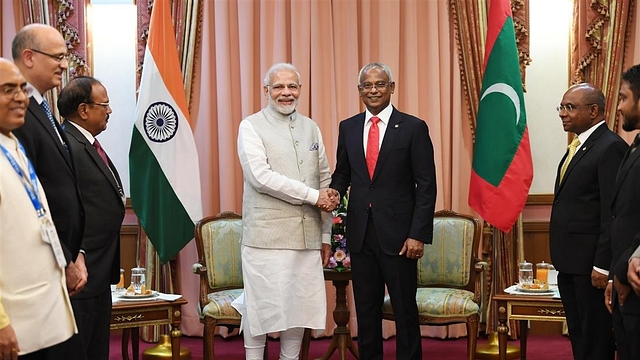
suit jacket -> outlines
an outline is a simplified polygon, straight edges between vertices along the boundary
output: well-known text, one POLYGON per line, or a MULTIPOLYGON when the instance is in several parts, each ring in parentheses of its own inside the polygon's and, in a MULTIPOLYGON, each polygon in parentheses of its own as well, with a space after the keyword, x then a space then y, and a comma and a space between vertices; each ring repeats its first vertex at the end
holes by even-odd
MULTIPOLYGON (((615 274, 621 281, 626 282, 626 272, 628 259, 631 253, 640 243, 640 222, 638 216, 640 212, 640 191, 637 190, 640 183, 640 149, 631 153, 631 149, 626 153, 617 175, 612 206, 611 240, 612 250, 612 261, 610 279, 615 274)), ((622 313, 640 314, 640 298, 631 291, 624 306, 619 308, 622 313)), ((613 302, 618 300, 614 292, 613 302)))
POLYGON ((433 220, 436 197, 436 185, 433 147, 426 123, 422 120, 394 109, 387 125, 373 177, 370 179, 366 163, 363 141, 365 113, 361 113, 345 120, 340 123, 337 150, 337 162, 330 187, 338 190, 343 196, 349 187, 347 242, 349 250, 356 253, 361 251, 370 210, 375 220, 374 225, 383 251, 390 255, 398 254, 408 236, 430 245, 433 235, 433 220))
MULTIPOLYGON (((71 149, 66 149, 61 143, 44 111, 32 96, 30 101, 23 126, 13 131, 14 135, 18 138, 25 148, 28 157, 32 163, 41 182, 48 200, 51 213, 57 232, 64 250, 67 261, 75 261, 81 246, 84 221, 84 212, 76 179, 76 175, 72 159, 74 154, 71 149)), ((57 129, 64 142, 68 142, 64 130, 56 123, 57 129)))
POLYGON ((552 261, 556 269, 562 273, 588 275, 594 266, 609 270, 611 262, 611 250, 609 233, 611 221, 611 203, 617 170, 628 146, 618 135, 610 131, 606 124, 601 124, 577 150, 566 171, 562 183, 558 183, 561 168, 567 156, 566 152, 559 165, 556 180, 550 223, 550 248, 552 261))
POLYGON ((122 189, 120 176, 110 159, 108 168, 93 145, 73 124, 66 124, 65 129, 69 139, 68 144, 74 154, 75 167, 78 171, 78 183, 85 211, 85 222, 83 240, 83 247, 86 251, 86 264, 89 275, 88 283, 85 287, 75 298, 84 298, 96 296, 108 289, 110 283, 118 283, 120 273, 120 230, 125 212, 125 208, 121 197, 122 189))

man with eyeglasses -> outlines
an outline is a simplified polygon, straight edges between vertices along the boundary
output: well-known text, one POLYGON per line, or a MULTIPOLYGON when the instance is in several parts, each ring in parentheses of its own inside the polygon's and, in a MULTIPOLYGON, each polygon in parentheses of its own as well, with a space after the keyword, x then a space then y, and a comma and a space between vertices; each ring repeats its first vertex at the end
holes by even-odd
POLYGON ((610 131, 605 121, 605 97, 601 90, 591 84, 584 83, 570 87, 565 93, 557 110, 564 130, 576 134, 558 166, 550 224, 550 250, 552 262, 558 271, 558 285, 566 315, 574 359, 579 360, 593 359, 598 360, 614 359, 615 347, 612 329, 611 317, 604 304, 604 293, 611 261, 611 245, 609 235, 611 220, 611 205, 617 170, 628 146, 618 135, 610 131))
POLYGON ((0 359, 53 360, 63 359, 64 344, 76 331, 72 309, 67 292, 64 274, 66 261, 52 221, 46 197, 37 176, 26 155, 24 149, 12 132, 23 125, 29 102, 29 92, 25 78, 11 61, 0 58, 0 293, 0 359))
POLYGON ((57 103, 60 114, 65 120, 68 144, 74 155, 74 163, 85 212, 85 223, 83 237, 83 242, 87 247, 85 262, 90 277, 85 287, 71 299, 79 332, 75 346, 84 350, 86 359, 97 360, 109 360, 109 350, 111 305, 111 283, 115 284, 119 281, 120 269, 120 229, 125 213, 125 198, 117 169, 109 158, 96 137, 106 129, 111 112, 107 90, 99 81, 91 77, 77 77, 70 81, 61 92, 57 103))
POLYGON ((332 178, 320 130, 314 121, 296 111, 301 89, 299 73, 292 64, 280 63, 272 66, 265 76, 263 89, 268 105, 260 111, 245 118, 240 124, 237 142, 238 154, 244 176, 242 212, 243 219, 242 262, 244 294, 232 304, 241 312, 246 359, 262 359, 267 332, 280 332, 280 360, 297 359, 300 351, 304 328, 324 329, 326 320, 326 298, 323 271, 329 260, 332 217, 328 211, 335 209, 339 200, 326 190, 332 178))
POLYGON ((395 83, 388 65, 372 62, 361 69, 358 76, 358 89, 360 98, 366 106, 366 111, 340 122, 337 150, 337 162, 330 187, 344 195, 349 187, 347 245, 351 254, 352 278, 358 325, 358 345, 361 359, 383 359, 382 332, 382 308, 386 284, 395 315, 397 336, 396 359, 422 359, 422 353, 416 300, 417 282, 417 261, 423 255, 424 245, 433 242, 433 221, 436 198, 436 182, 433 147, 427 125, 423 120, 397 110, 391 103, 391 96, 395 90, 395 83))
POLYGON ((69 148, 67 137, 62 127, 53 114, 52 107, 43 96, 49 91, 58 88, 62 83, 63 74, 68 68, 66 43, 59 31, 50 26, 42 24, 31 24, 22 28, 15 36, 12 43, 12 54, 14 61, 26 79, 33 91, 25 118, 25 124, 13 133, 22 143, 41 181, 48 200, 53 220, 67 260, 66 281, 70 296, 77 294, 86 284, 88 275, 84 261, 85 257, 82 241, 84 222, 84 212, 76 177, 76 172, 73 161, 73 150, 69 148))

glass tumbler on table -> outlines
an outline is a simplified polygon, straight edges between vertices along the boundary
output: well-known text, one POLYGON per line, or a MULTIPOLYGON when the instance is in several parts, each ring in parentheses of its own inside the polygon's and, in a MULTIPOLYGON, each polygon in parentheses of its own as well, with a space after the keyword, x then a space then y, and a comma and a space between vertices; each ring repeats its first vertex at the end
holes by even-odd
POLYGON ((533 284, 533 264, 525 261, 518 264, 519 274, 519 283, 521 287, 524 285, 529 285, 529 286, 533 284))
POLYGON ((541 289, 548 289, 549 284, 548 280, 549 276, 549 270, 550 264, 543 261, 541 263, 537 263, 536 266, 536 280, 538 280, 541 289))
POLYGON ((142 286, 145 285, 145 279, 146 269, 141 267, 131 268, 131 284, 134 290, 135 294, 141 294, 142 292, 142 286))

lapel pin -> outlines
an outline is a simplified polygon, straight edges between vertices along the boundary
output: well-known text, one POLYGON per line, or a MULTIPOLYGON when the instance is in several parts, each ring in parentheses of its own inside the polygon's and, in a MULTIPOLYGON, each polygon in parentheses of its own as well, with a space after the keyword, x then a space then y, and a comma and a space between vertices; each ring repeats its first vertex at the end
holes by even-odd
POLYGON ((398 128, 399 126, 399 124, 395 124, 394 128, 398 128))

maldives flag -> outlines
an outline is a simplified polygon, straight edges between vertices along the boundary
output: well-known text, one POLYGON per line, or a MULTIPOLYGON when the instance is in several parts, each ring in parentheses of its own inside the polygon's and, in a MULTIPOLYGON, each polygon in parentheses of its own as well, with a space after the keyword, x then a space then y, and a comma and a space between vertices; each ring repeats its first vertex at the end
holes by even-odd
POLYGON ((533 170, 526 118, 525 107, 513 21, 509 0, 491 0, 485 54, 485 67, 477 119, 477 128, 469 195, 469 204, 485 220, 502 231, 509 232, 524 207, 533 176, 533 170))
POLYGON ((169 261, 193 238, 195 225, 202 217, 201 193, 198 160, 193 134, 190 126, 188 108, 182 80, 173 28, 168 0, 155 0, 151 14, 149 36, 144 59, 144 66, 141 79, 136 114, 136 119, 129 153, 131 192, 131 199, 134 210, 139 219, 144 230, 155 247, 162 263, 169 261))

